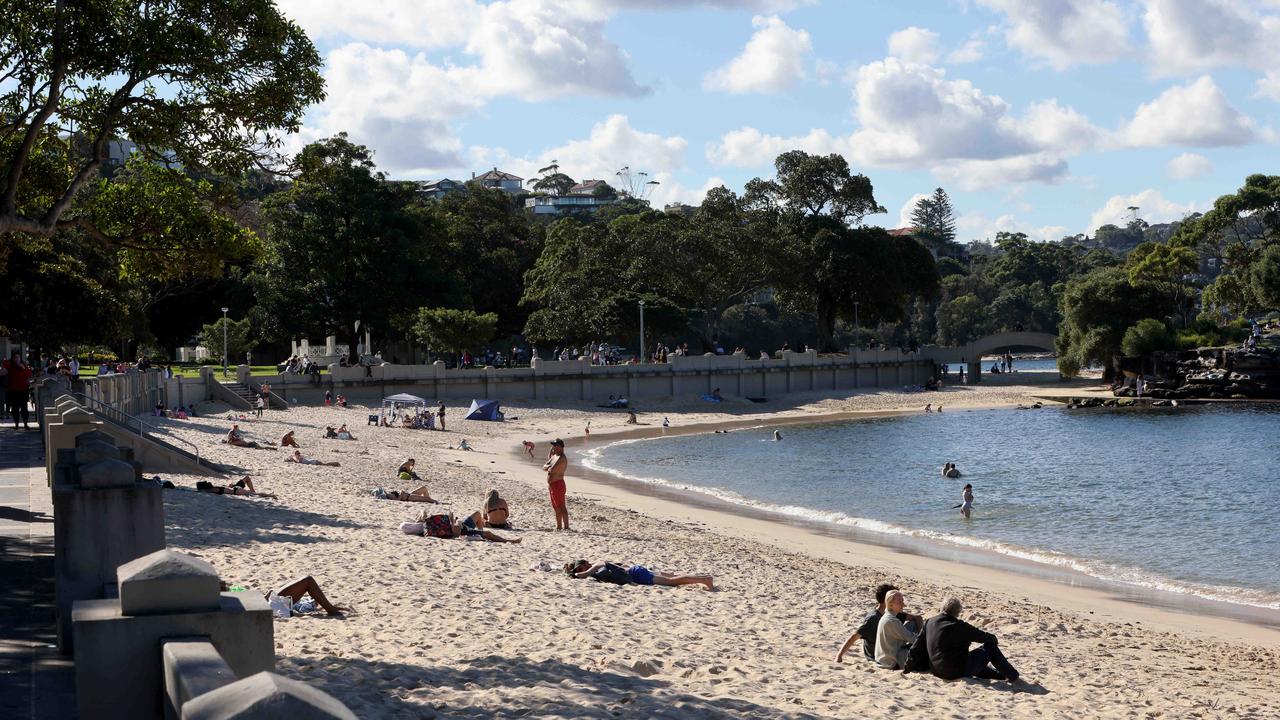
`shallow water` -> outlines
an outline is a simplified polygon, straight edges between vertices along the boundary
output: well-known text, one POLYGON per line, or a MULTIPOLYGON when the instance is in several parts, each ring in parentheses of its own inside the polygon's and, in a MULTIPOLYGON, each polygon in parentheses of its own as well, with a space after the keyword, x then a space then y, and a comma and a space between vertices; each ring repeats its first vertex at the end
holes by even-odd
POLYGON ((590 450, 583 459, 586 465, 624 477, 679 487, 799 517, 974 547, 1078 570, 1102 579, 1270 608, 1280 608, 1280 486, 1274 474, 1280 454, 1280 407, 1201 406, 1170 409, 1069 410, 1053 406, 1038 410, 961 411, 783 427, 783 442, 772 442, 772 428, 621 442, 590 450), (964 483, 973 483, 976 501, 972 518, 966 521, 956 509, 964 483), (945 461, 955 462, 965 475, 961 480, 942 479, 938 470, 945 461))

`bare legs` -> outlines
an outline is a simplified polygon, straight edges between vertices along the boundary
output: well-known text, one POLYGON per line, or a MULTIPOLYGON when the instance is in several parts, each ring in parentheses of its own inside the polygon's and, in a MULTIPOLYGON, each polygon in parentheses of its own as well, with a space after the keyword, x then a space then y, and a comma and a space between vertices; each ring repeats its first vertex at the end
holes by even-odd
POLYGON ((553 507, 556 520, 557 530, 569 530, 569 517, 567 509, 567 504, 553 507))
POLYGON ((306 576, 277 590, 277 595, 290 597, 294 603, 300 602, 305 595, 310 595, 321 608, 331 615, 341 615, 344 609, 329 602, 321 590, 316 580, 311 576, 306 576))
POLYGON ((673 574, 654 572, 654 584, 664 586, 680 586, 694 584, 701 584, 709 590, 713 590, 713 577, 709 575, 675 575, 673 574))
POLYGON ((408 502, 419 502, 436 503, 437 501, 431 498, 426 485, 423 485, 408 493, 402 493, 398 499, 408 502))

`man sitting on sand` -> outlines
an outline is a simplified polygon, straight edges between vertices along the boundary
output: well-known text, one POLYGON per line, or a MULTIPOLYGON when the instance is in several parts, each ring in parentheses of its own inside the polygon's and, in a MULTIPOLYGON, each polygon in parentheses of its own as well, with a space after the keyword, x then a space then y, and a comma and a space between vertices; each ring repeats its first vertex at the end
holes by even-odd
POLYGON ((340 463, 336 461, 327 462, 316 459, 304 457, 299 450, 295 450, 292 456, 286 458, 286 462, 291 462, 308 465, 319 465, 324 466, 339 467, 340 463))
POLYGON ((274 446, 270 444, 260 444, 255 441, 249 441, 245 440, 239 428, 239 424, 233 424, 233 426, 228 432, 224 440, 225 443, 238 447, 243 447, 255 449, 274 449, 274 446))
POLYGON ((300 447, 297 442, 295 436, 295 431, 291 430, 284 435, 279 443, 280 447, 291 447, 298 448, 300 447))
MULTIPOLYGON (((861 625, 844 643, 837 655, 836 662, 842 662, 845 654, 856 641, 862 640, 864 656, 870 660, 876 660, 876 645, 880 621, 885 611, 887 594, 898 589, 894 585, 886 583, 878 586, 875 591, 876 608, 867 614, 861 625)), ((917 634, 924 623, 921 616, 909 614, 900 610, 895 614, 907 630, 917 634)))
POLYGON ((609 562, 592 563, 584 559, 571 563, 567 563, 564 567, 566 574, 575 579, 590 578, 599 582, 622 585, 631 584, 669 586, 680 586, 699 583, 709 590, 713 589, 713 577, 709 575, 677 575, 654 571, 640 565, 631 565, 627 567, 609 562))
POLYGON ((949 597, 943 602, 941 613, 926 622, 923 629, 924 643, 917 642, 912 646, 904 672, 920 672, 931 671, 935 676, 949 680, 967 677, 1008 680, 1011 684, 1019 681, 1020 674, 1007 660, 999 648, 997 638, 959 619, 964 607, 956 597, 949 597), (982 644, 980 648, 969 650, 970 644, 982 644))

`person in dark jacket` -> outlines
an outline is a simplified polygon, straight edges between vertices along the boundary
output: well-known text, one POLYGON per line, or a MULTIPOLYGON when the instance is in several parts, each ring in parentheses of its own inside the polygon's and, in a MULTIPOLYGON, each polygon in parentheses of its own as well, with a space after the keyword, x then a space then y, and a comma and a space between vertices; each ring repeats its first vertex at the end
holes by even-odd
POLYGON ((927 620, 923 631, 912 647, 904 672, 917 672, 932 671, 935 676, 949 680, 967 677, 1007 680, 1012 683, 1018 682, 1020 675, 999 649, 996 637, 959 619, 964 607, 957 598, 949 597, 943 602, 941 614, 927 620), (970 651, 970 645, 977 643, 983 646, 970 651))

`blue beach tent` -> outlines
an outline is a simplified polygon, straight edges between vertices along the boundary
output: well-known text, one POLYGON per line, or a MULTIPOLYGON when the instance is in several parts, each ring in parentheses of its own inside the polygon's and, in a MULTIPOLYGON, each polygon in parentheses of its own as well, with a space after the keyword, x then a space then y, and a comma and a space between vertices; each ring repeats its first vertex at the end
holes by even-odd
POLYGON ((473 400, 467 414, 464 419, 471 420, 496 421, 503 421, 503 415, 500 410, 498 401, 490 400, 473 400))

